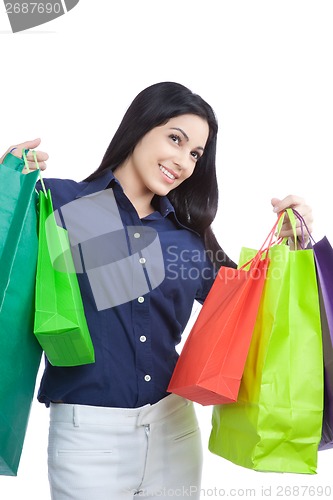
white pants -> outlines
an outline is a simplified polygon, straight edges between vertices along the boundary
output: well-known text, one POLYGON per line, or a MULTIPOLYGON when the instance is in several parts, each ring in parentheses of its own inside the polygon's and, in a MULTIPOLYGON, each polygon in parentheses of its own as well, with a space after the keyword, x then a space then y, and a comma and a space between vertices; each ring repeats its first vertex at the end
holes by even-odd
POLYGON ((124 500, 144 498, 156 499, 173 497, 199 499, 202 462, 201 438, 197 420, 192 402, 173 394, 155 404, 133 409, 111 408, 63 404, 51 404, 48 455, 49 477, 52 500, 124 500))

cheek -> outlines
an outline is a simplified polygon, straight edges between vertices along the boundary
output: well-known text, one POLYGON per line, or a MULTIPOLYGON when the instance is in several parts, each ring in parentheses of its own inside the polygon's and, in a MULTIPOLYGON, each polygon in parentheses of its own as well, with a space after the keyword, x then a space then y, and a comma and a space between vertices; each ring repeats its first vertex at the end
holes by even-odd
POLYGON ((183 171, 182 175, 179 180, 178 178, 177 185, 172 188, 173 189, 174 189, 184 182, 186 180, 193 174, 195 166, 191 168, 187 168, 186 171, 183 171))
POLYGON ((147 166, 149 163, 149 154, 147 154, 147 150, 145 151, 146 150, 140 148, 133 152, 132 159, 136 170, 141 173, 145 172, 146 169, 147 171, 147 166))
POLYGON ((195 168, 195 165, 194 165, 191 167, 187 168, 185 174, 185 178, 189 178, 193 173, 195 168))

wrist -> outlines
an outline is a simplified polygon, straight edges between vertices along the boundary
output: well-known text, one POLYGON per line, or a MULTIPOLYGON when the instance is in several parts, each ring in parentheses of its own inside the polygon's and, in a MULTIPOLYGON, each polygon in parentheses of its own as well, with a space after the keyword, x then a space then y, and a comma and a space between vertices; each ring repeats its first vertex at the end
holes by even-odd
POLYGON ((3 159, 2 164, 3 165, 10 168, 21 172, 23 170, 24 166, 24 160, 15 156, 9 152, 10 153, 7 153, 3 159))

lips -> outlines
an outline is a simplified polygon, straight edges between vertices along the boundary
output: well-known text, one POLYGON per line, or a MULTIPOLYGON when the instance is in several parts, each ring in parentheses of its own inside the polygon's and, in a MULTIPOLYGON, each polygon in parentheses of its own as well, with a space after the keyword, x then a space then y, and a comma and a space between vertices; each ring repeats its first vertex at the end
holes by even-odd
POLYGON ((160 164, 159 163, 159 168, 162 173, 171 181, 172 181, 176 180, 179 176, 179 174, 178 174, 172 170, 167 168, 160 164))

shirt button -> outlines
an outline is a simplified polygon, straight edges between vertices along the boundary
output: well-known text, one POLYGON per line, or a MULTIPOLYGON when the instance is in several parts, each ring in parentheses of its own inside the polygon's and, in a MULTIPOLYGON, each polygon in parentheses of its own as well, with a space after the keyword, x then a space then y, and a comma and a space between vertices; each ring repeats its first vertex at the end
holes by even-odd
POLYGON ((139 298, 138 296, 138 301, 139 303, 143 303, 145 299, 143 298, 145 297, 140 296, 139 298))
POLYGON ((145 264, 146 260, 146 259, 142 257, 142 258, 139 259, 140 264, 145 264))
POLYGON ((149 375, 145 375, 144 380, 148 382, 151 380, 151 376, 149 375))
POLYGON ((142 335, 141 337, 140 335, 140 341, 142 342, 146 342, 147 339, 146 336, 142 335))
POLYGON ((140 233, 136 233, 138 232, 134 233, 134 238, 140 238, 141 234, 140 236, 140 233))

